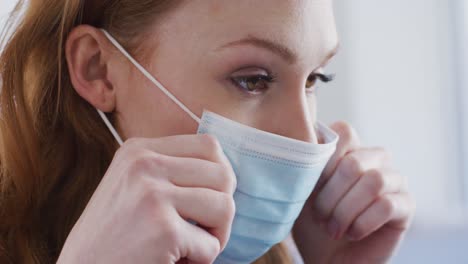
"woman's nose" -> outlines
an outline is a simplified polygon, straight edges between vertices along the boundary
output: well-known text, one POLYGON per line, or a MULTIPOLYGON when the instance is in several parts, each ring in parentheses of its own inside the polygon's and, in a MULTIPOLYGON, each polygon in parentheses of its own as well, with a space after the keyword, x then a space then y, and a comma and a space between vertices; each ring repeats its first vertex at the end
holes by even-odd
POLYGON ((278 98, 271 116, 269 124, 270 128, 269 130, 276 134, 295 139, 307 142, 316 143, 318 142, 318 137, 315 128, 316 103, 314 98, 307 98, 307 95, 301 94, 302 95, 288 96, 283 96, 278 98))

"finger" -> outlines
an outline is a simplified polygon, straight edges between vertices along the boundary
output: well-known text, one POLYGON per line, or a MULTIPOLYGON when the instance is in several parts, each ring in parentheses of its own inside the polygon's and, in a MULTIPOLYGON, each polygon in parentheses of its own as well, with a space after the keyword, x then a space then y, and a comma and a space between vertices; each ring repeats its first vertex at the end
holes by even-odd
POLYGON ((231 227, 235 212, 235 204, 232 196, 227 194, 207 189, 197 188, 175 188, 172 198, 173 204, 180 216, 186 220, 191 220, 204 227, 220 241, 221 248, 224 248, 230 235, 231 227))
MULTIPOLYGON (((168 179, 171 182, 175 185, 181 187, 185 187, 206 188, 230 194, 234 193, 236 186, 236 177, 231 167, 228 167, 222 164, 212 162, 193 158, 178 158, 169 156, 165 156, 164 158, 163 166, 167 168, 167 173, 162 172, 168 179)), ((161 168, 158 168, 158 172, 161 172, 161 168)))
POLYGON ((318 181, 316 189, 321 189, 331 176, 335 170, 340 160, 348 153, 358 148, 360 144, 360 141, 355 130, 348 124, 344 122, 336 122, 329 127, 339 135, 339 139, 335 153, 332 156, 323 171, 322 176, 318 181))
POLYGON ((404 183, 404 178, 398 173, 388 170, 377 170, 373 169, 366 172, 343 198, 338 204, 332 214, 328 223, 328 231, 331 237, 339 240, 359 215, 375 201, 384 194, 393 193, 397 193, 401 190, 404 183))
POLYGON ((224 164, 231 166, 221 147, 217 139, 213 136, 205 134, 206 135, 180 135, 154 139, 140 138, 133 138, 126 141, 124 145, 126 145, 147 148, 155 152, 168 156, 196 158, 224 164))
POLYGON ((348 237, 353 240, 360 240, 368 236, 385 225, 399 232, 408 229, 414 209, 414 204, 408 193, 395 193, 393 194, 388 194, 381 197, 372 203, 370 207, 366 209, 363 213, 358 216, 347 233, 348 237))
POLYGON ((213 263, 215 259, 219 254, 221 250, 220 242, 217 238, 209 233, 205 230, 190 223, 186 221, 182 221, 181 225, 184 239, 181 251, 181 258, 186 258, 188 263, 193 263, 206 264, 213 263))
POLYGON ((315 205, 315 209, 319 217, 324 220, 329 218, 330 214, 335 208, 338 203, 351 188, 359 179, 365 171, 372 169, 379 168, 386 163, 387 154, 382 148, 366 148, 351 152, 342 158, 337 168, 335 173, 328 181, 322 189, 317 195, 315 205))

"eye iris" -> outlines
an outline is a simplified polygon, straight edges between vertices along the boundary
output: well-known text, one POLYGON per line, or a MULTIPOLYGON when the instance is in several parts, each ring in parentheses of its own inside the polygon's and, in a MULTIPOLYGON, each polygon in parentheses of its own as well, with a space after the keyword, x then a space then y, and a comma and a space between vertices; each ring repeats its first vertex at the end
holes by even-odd
POLYGON ((317 78, 316 76, 312 75, 310 76, 309 77, 306 82, 306 88, 310 88, 314 86, 316 84, 317 78))
POLYGON ((254 79, 250 79, 252 80, 248 80, 247 83, 247 87, 249 91, 254 91, 258 88, 256 86, 258 82, 258 80, 254 79))
POLYGON ((261 90, 266 89, 266 85, 264 80, 263 79, 259 77, 254 77, 256 78, 250 78, 247 80, 246 81, 247 90, 251 92, 257 91, 261 90))

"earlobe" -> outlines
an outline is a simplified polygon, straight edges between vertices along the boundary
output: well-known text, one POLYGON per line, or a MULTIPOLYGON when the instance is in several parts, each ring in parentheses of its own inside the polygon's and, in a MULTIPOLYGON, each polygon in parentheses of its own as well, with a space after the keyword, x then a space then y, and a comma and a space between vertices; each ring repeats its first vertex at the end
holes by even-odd
POLYGON ((106 112, 112 112, 115 107, 115 93, 114 88, 109 78, 107 52, 104 47, 105 43, 105 39, 100 31, 92 26, 82 25, 75 28, 69 35, 66 44, 66 57, 71 81, 74 88, 80 96, 96 108, 106 112))

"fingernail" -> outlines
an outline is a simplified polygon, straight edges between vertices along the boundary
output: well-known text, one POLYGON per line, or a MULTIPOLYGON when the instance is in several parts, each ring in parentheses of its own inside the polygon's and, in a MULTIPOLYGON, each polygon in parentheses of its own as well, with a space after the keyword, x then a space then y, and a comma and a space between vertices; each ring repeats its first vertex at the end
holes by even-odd
POLYGON ((335 219, 334 221, 333 217, 328 223, 328 227, 327 227, 329 235, 331 238, 336 240, 339 232, 339 225, 335 219))

